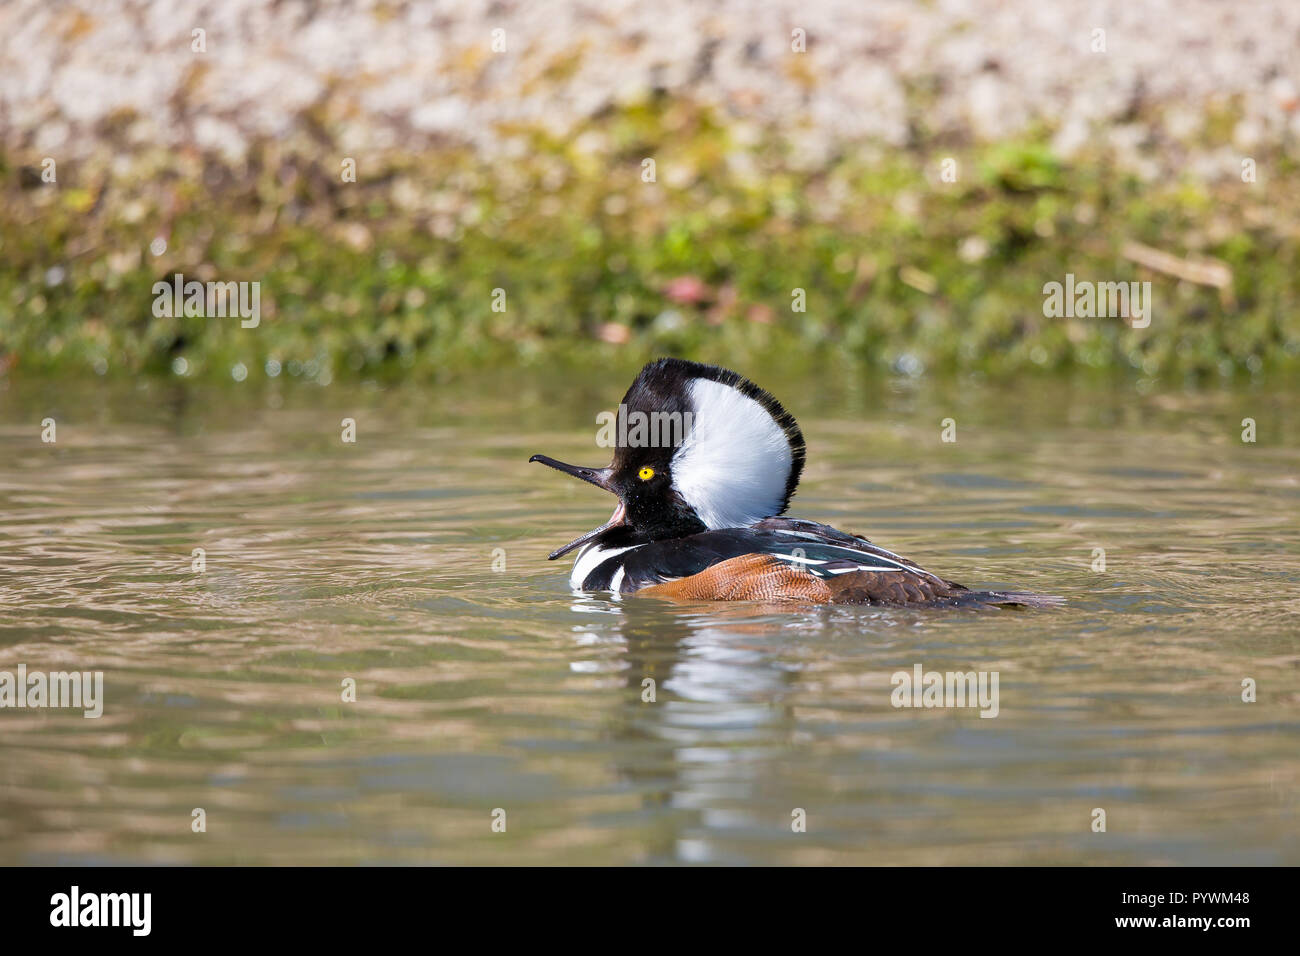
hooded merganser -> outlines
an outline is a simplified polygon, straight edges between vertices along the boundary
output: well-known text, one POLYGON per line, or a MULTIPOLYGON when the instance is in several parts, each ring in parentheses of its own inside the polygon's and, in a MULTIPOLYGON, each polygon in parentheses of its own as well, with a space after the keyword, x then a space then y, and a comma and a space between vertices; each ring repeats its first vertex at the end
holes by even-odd
POLYGON ((618 407, 614 460, 607 468, 576 467, 539 454, 529 458, 614 493, 620 500, 610 520, 550 554, 552 560, 580 548, 569 580, 574 590, 638 593, 676 599, 912 606, 1051 606, 1062 602, 1057 598, 1020 592, 974 591, 940 577, 862 537, 807 520, 782 517, 797 486, 805 460, 805 442, 796 421, 772 395, 731 370, 665 357, 644 366, 618 407))

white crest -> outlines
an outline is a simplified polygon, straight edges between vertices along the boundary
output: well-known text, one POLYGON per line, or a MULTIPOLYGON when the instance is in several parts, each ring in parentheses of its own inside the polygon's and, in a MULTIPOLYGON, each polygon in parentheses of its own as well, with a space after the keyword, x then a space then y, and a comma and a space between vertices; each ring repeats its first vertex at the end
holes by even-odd
POLYGON ((691 428, 672 460, 673 485, 710 530, 743 527, 781 512, 785 499, 787 483, 793 463, 792 449, 785 432, 763 405, 736 388, 705 378, 695 378, 688 384, 694 414, 691 428))

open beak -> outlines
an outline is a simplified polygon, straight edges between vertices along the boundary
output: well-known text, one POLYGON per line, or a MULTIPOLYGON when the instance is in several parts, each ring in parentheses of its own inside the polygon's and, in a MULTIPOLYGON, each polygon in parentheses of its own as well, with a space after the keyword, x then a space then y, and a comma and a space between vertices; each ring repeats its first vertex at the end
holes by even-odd
MULTIPOLYGON (((613 473, 611 468, 596 469, 576 466, 564 463, 544 455, 535 455, 528 459, 530 463, 539 462, 557 470, 588 482, 612 493, 616 493, 610 482, 613 473)), ((554 560, 586 544, 610 528, 624 524, 626 515, 624 506, 621 500, 610 520, 550 554, 548 560, 554 560)))

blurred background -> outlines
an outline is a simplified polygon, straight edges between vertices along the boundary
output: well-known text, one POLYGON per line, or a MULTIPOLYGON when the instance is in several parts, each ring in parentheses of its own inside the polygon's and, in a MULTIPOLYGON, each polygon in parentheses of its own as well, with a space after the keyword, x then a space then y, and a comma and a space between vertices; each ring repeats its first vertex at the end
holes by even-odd
POLYGON ((260 379, 268 368, 311 378, 429 375, 464 365, 605 361, 671 350, 740 364, 820 351, 909 375, 941 370, 1124 369, 1142 375, 1240 376, 1294 364, 1300 356, 1296 232, 1300 203, 1292 145, 1300 128, 1300 9, 1294 3, 1136 0, 1074 4, 1021 0, 670 2, 196 2, 10 0, 0 15, 0 369, 260 379), (1043 285, 1069 274, 1092 281, 1151 281, 1155 320, 1143 330, 1115 318, 1045 318, 1043 285), (153 313, 153 284, 179 273, 187 280, 260 283, 261 325, 153 313))

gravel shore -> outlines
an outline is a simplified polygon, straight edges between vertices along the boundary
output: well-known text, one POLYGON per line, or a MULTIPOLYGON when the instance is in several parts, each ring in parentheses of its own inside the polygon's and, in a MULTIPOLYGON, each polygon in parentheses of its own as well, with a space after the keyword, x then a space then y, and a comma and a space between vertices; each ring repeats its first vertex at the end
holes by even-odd
POLYGON ((489 156, 510 148, 509 129, 537 125, 561 135, 613 105, 637 103, 658 91, 712 105, 740 129, 775 134, 795 149, 794 161, 814 165, 846 144, 867 141, 891 147, 955 138, 998 140, 1046 123, 1061 155, 1098 141, 1139 165, 1160 152, 1152 143, 1204 143, 1215 113, 1230 112, 1230 132, 1208 136, 1230 155, 1193 158, 1211 175, 1236 166, 1236 155, 1289 142, 1300 130, 1300 4, 1292 2, 1221 3, 1216 0, 1112 0, 1081 5, 1025 0, 936 0, 932 3, 838 0, 551 2, 306 2, 163 0, 12 0, 0 6, 0 140, 8 151, 78 159, 103 146, 197 147, 238 161, 253 140, 303 131, 342 151, 420 149, 448 141, 468 142, 489 156))

